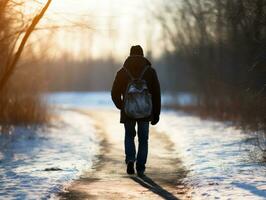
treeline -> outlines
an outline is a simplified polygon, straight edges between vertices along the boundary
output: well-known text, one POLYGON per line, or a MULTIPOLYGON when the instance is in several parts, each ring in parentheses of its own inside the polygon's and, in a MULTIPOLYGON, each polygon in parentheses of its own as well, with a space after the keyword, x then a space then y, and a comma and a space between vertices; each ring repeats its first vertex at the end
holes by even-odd
MULTIPOLYGON (((44 60, 44 62, 39 62, 38 66, 35 65, 32 70, 37 69, 41 75, 42 84, 45 85, 48 92, 55 92, 78 91, 110 91, 117 71, 123 66, 123 63, 126 58, 116 59, 109 57, 98 58, 79 60, 74 59, 71 55, 66 54, 61 57, 55 60, 44 60)), ((184 76, 184 71, 181 72, 182 69, 178 68, 174 71, 169 71, 173 65, 169 65, 168 61, 174 63, 174 58, 175 57, 171 56, 166 58, 165 57, 156 59, 157 60, 151 60, 154 68, 157 70, 161 84, 162 92, 176 91, 175 82, 178 78, 178 91, 187 91, 191 88, 190 81, 187 76, 184 76), (165 59, 167 59, 167 63, 166 64, 165 59), (169 74, 171 75, 169 78, 169 74)))
MULTIPOLYGON (((42 77, 41 76, 42 84, 46 86, 48 92, 82 91, 110 91, 117 71, 123 66, 124 59, 121 58, 120 60, 109 57, 97 58, 85 60, 79 60, 73 59, 71 55, 66 54, 61 57, 55 60, 45 60, 44 62, 40 62, 37 68, 42 77)), ((161 83, 162 91, 175 91, 173 80, 177 81, 176 80, 176 73, 170 73, 173 77, 169 77, 169 64, 165 63, 164 59, 161 58, 157 60, 154 60, 153 65, 158 72, 161 83)), ((187 91, 189 88, 189 80, 184 75, 184 73, 177 73, 180 75, 178 87, 178 91, 187 91)), ((174 58, 169 59, 167 61, 174 60, 174 58)), ((36 64, 33 70, 36 69, 36 64)))
POLYGON ((49 92, 72 91, 108 91, 111 89, 112 83, 114 79, 116 71, 121 67, 121 64, 109 57, 101 59, 96 59, 80 60, 80 61, 73 59, 70 55, 65 54, 60 58, 56 60, 46 61, 39 64, 41 66, 37 67, 41 70, 42 77, 41 80, 43 80, 46 87, 49 92))
MULTIPOLYGON (((192 85, 192 90, 198 97, 197 106, 207 114, 211 114, 223 119, 235 119, 239 121, 243 121, 255 129, 266 129, 266 58, 266 1, 262 0, 188 0, 184 1, 168 1, 161 6, 160 10, 156 16, 161 24, 164 31, 164 36, 166 45, 169 49, 165 54, 174 56, 177 64, 170 63, 174 71, 178 68, 186 68, 187 74, 192 85)), ((175 87, 178 88, 178 82, 175 87)))

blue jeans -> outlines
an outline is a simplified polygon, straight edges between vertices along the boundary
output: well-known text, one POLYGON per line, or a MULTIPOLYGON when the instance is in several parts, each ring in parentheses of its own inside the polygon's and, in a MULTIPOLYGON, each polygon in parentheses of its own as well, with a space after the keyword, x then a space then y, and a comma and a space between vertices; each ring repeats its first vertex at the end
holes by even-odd
POLYGON ((136 161, 136 167, 137 171, 144 172, 145 170, 145 165, 147 160, 148 148, 149 128, 149 122, 137 121, 128 121, 124 123, 125 131, 125 142, 124 140, 125 148, 125 153, 126 157, 125 162, 128 163, 128 161, 136 161), (138 130, 137 130, 139 146, 138 144, 137 160, 136 157, 136 151, 134 139, 136 135, 136 129, 135 131, 136 122, 138 125, 138 130))

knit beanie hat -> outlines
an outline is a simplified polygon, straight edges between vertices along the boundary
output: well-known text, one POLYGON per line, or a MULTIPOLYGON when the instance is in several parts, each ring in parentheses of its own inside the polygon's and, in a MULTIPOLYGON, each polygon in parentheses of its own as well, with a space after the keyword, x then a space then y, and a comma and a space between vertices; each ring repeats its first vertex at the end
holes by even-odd
POLYGON ((130 55, 136 55, 143 56, 144 54, 143 55, 143 50, 141 46, 139 45, 135 45, 137 46, 132 46, 130 50, 130 55))

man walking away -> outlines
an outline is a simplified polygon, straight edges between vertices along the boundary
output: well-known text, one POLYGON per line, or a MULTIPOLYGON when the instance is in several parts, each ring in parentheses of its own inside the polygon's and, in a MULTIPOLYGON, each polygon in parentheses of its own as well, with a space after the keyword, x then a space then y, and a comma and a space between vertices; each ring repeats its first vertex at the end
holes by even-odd
POLYGON ((145 166, 147 160, 149 131, 149 121, 153 125, 158 124, 161 107, 161 101, 160 86, 155 69, 151 67, 150 61, 144 57, 142 47, 138 45, 136 46, 132 46, 130 50, 130 55, 126 60, 122 68, 117 73, 113 85, 111 93, 114 104, 120 111, 120 123, 123 123, 125 128, 125 138, 124 142, 125 148, 125 161, 127 165, 127 174, 135 174, 134 165, 136 160, 136 168, 138 176, 144 176, 145 166), (134 139, 137 133, 139 145, 138 147, 137 156, 134 139), (137 123, 137 131, 134 129, 137 123))

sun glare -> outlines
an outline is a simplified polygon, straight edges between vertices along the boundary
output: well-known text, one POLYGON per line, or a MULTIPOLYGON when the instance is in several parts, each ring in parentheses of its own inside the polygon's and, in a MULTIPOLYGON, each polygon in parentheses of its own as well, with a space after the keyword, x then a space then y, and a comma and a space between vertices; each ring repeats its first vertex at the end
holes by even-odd
MULTIPOLYGON (((45 26, 60 26, 63 27, 54 32, 53 39, 56 44, 56 49, 59 48, 61 52, 67 53, 78 59, 90 57, 102 58, 108 56, 112 56, 119 59, 128 55, 129 47, 134 44, 141 44, 145 49, 147 43, 158 39, 155 33, 148 35, 146 32, 152 30, 147 27, 147 17, 149 17, 145 5, 141 0, 130 1, 118 0, 99 0, 95 1, 91 0, 53 0, 51 5, 42 23, 45 26), (151 41, 151 35, 153 36, 151 41)), ((156 25, 152 28, 154 32, 158 31, 156 25)), ((41 0, 40 3, 45 3, 45 0, 41 0)))

